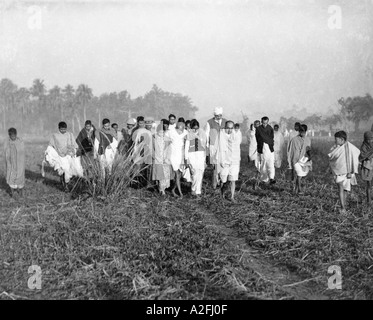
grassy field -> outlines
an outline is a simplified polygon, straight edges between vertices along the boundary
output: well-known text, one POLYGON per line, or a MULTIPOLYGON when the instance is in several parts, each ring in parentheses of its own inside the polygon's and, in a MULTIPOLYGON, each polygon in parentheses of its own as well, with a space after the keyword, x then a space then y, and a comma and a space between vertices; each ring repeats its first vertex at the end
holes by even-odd
POLYGON ((286 180, 285 167, 277 173, 278 184, 270 187, 264 185, 257 189, 253 188, 254 169, 247 163, 247 145, 243 145, 240 180, 237 186, 237 205, 222 199, 209 186, 211 170, 206 170, 202 201, 197 201, 187 196, 182 200, 169 197, 162 199, 150 190, 126 188, 114 196, 91 198, 75 192, 69 194, 61 191, 58 177, 50 171, 44 179, 40 174, 40 164, 47 141, 28 142, 25 198, 20 200, 11 199, 7 193, 2 166, 0 173, 0 299, 373 299, 373 224, 371 210, 365 204, 365 194, 362 180, 348 199, 348 212, 345 216, 338 213, 337 189, 327 168, 328 164, 326 154, 333 142, 317 139, 313 143, 314 152, 314 171, 305 179, 306 190, 303 196, 292 196, 290 182, 286 180), (342 290, 328 290, 328 268, 333 265, 340 265, 342 273, 342 290), (28 289, 28 267, 36 264, 42 269, 42 290, 28 289))

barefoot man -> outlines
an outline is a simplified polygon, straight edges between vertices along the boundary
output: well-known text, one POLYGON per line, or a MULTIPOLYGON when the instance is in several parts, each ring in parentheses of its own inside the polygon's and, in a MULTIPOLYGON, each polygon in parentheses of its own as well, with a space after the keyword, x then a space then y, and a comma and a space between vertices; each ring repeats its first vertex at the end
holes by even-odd
POLYGON ((238 132, 234 131, 234 125, 233 121, 227 121, 225 125, 225 129, 221 130, 219 134, 218 159, 218 171, 221 182, 221 187, 220 187, 222 199, 223 198, 227 183, 230 183, 231 187, 231 201, 235 203, 234 195, 236 182, 238 178, 240 166, 240 147, 242 140, 242 135, 238 132))

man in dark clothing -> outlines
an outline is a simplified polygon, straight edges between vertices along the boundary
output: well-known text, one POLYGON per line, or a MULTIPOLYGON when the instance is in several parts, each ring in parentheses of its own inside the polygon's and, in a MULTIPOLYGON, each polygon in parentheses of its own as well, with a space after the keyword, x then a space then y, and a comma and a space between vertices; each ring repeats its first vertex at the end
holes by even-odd
POLYGON ((81 130, 76 140, 76 142, 78 146, 78 150, 77 155, 80 156, 85 155, 89 157, 93 157, 94 149, 95 129, 90 120, 85 121, 85 127, 81 130))
POLYGON ((273 128, 269 124, 269 117, 262 117, 262 125, 257 128, 255 134, 257 142, 257 151, 260 156, 260 179, 265 182, 271 181, 269 182, 272 184, 276 183, 275 179, 274 154, 274 132, 273 128))

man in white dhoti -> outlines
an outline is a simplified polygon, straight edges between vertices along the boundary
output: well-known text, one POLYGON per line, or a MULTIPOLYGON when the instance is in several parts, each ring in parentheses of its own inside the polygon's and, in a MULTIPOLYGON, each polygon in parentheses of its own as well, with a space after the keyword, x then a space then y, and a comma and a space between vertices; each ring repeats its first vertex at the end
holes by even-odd
POLYGON ((335 134, 335 146, 333 146, 329 154, 328 154, 330 166, 335 180, 339 187, 339 197, 341 204, 341 213, 346 213, 346 200, 347 192, 351 191, 351 185, 357 185, 356 174, 358 173, 359 161, 360 150, 354 145, 347 141, 347 135, 345 131, 340 131, 335 134))
POLYGON ((289 142, 288 149, 288 168, 292 170, 292 178, 293 184, 295 179, 294 193, 298 194, 302 194, 301 179, 306 176, 312 168, 312 162, 310 153, 311 147, 311 140, 305 135, 308 129, 307 125, 303 124, 299 128, 299 135, 295 137, 289 142))
POLYGON ((192 195, 195 195, 199 199, 202 192, 202 184, 203 176, 206 164, 206 156, 207 136, 205 132, 201 129, 198 121, 194 119, 191 122, 191 130, 188 134, 186 138, 185 149, 185 159, 188 166, 190 170, 192 178, 192 195))
POLYGON ((171 139, 170 154, 171 163, 175 176, 175 181, 174 185, 172 189, 172 193, 175 198, 177 195, 175 192, 177 186, 181 199, 183 196, 181 188, 181 182, 180 184, 182 174, 185 170, 184 154, 185 150, 185 138, 188 133, 185 129, 185 124, 182 122, 178 122, 175 130, 170 130, 167 136, 171 139))
POLYGON ((208 120, 205 126, 205 131, 208 138, 208 143, 207 147, 209 152, 208 153, 208 163, 213 165, 212 186, 215 191, 218 183, 217 160, 217 150, 219 134, 220 130, 224 128, 227 120, 222 116, 223 112, 223 108, 217 107, 214 111, 214 117, 208 120))
POLYGON ((275 164, 275 168, 281 168, 283 155, 283 151, 285 143, 284 137, 282 133, 281 133, 279 129, 279 125, 275 124, 277 125, 274 125, 274 148, 275 164))
POLYGON ((165 196, 165 190, 170 187, 171 173, 172 171, 170 157, 170 146, 171 142, 170 138, 165 135, 166 127, 162 122, 157 127, 157 133, 153 137, 153 161, 152 180, 157 181, 160 195, 165 196))
POLYGON ((269 117, 262 117, 262 124, 256 129, 257 151, 260 156, 260 180, 264 182, 268 182, 268 181, 272 184, 276 183, 275 178, 274 155, 274 132, 273 128, 269 124, 269 117))
POLYGON ((257 152, 257 146, 256 135, 255 137, 256 129, 260 126, 260 122, 261 121, 257 120, 252 124, 250 126, 250 130, 248 131, 247 138, 249 145, 249 153, 248 158, 249 156, 249 161, 253 162, 256 169, 259 174, 260 172, 260 158, 257 152))
POLYGON ((218 156, 218 172, 221 182, 221 195, 224 199, 224 193, 226 188, 226 184, 230 182, 231 188, 231 201, 235 202, 234 198, 236 181, 238 180, 240 165, 240 147, 242 140, 242 135, 240 131, 234 131, 234 123, 231 121, 227 121, 224 129, 220 131, 219 135, 218 156))
MULTIPOLYGON (((132 154, 132 158, 138 170, 142 172, 143 179, 147 187, 151 184, 149 184, 151 178, 150 173, 152 171, 147 169, 152 165, 152 134, 151 129, 149 130, 145 128, 145 119, 139 116, 138 121, 139 128, 132 134, 132 138, 134 143, 132 154)), ((149 121, 148 117, 147 119, 148 123, 149 121)), ((149 129, 149 123, 148 126, 149 129)))

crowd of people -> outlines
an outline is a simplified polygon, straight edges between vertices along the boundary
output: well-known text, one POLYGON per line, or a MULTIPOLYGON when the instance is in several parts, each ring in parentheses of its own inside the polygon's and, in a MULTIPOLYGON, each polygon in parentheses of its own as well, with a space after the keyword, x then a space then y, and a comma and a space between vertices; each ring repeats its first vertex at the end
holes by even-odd
MULTIPOLYGON (((210 165, 213 169, 211 184, 213 189, 219 190, 223 199, 230 184, 230 200, 235 202, 235 190, 240 170, 242 135, 239 124, 223 118, 223 108, 215 108, 213 117, 201 126, 196 119, 186 120, 171 114, 167 118, 156 122, 154 118, 140 116, 135 119, 129 118, 125 127, 120 131, 117 123, 111 123, 109 119, 103 119, 101 128, 95 128, 90 120, 85 121, 85 125, 76 138, 68 130, 65 121, 58 124, 58 131, 52 135, 49 145, 62 162, 80 157, 81 162, 98 160, 104 168, 108 167, 110 175, 112 161, 117 153, 130 159, 142 174, 147 187, 154 181, 162 197, 166 194, 166 189, 171 188, 172 196, 183 197, 181 186, 182 179, 190 183, 192 195, 199 198, 202 193, 202 183, 206 167, 210 165)), ((254 166, 257 173, 257 180, 271 185, 276 183, 276 169, 281 168, 286 154, 288 168, 291 172, 294 194, 303 194, 303 187, 301 181, 312 169, 312 155, 311 140, 307 135, 308 128, 306 124, 295 123, 293 132, 285 138, 277 124, 270 126, 268 117, 263 117, 261 121, 257 120, 252 123, 248 131, 244 133, 248 141, 248 160, 254 166)), ((356 174, 360 173, 363 180, 367 182, 366 189, 368 204, 371 198, 370 192, 373 175, 373 131, 364 133, 364 141, 360 150, 348 141, 346 132, 340 131, 335 134, 335 144, 328 155, 333 176, 339 187, 339 196, 342 211, 346 211, 346 192, 351 191, 351 185, 356 185, 356 174)), ((23 140, 18 137, 16 128, 9 128, 9 137, 5 143, 6 180, 13 196, 17 192, 22 196, 25 180, 25 150, 23 140)), ((59 173, 63 187, 67 189, 65 173, 63 169, 59 173)))

